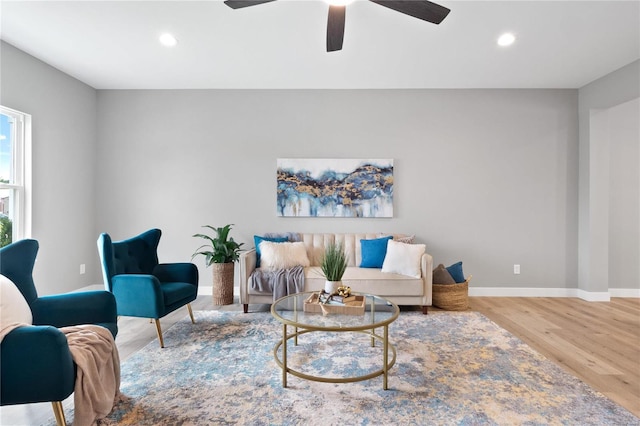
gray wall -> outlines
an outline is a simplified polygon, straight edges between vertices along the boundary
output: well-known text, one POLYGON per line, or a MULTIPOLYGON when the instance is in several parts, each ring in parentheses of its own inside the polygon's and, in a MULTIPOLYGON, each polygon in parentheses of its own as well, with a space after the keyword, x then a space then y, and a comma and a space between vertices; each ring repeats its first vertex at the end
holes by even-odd
MULTIPOLYGON (((609 264, 611 237, 629 232, 622 223, 610 220, 609 215, 611 207, 610 153, 607 130, 598 140, 592 137, 591 132, 599 128, 602 134, 601 125, 594 128, 592 120, 594 113, 614 107, 640 97, 640 61, 636 61, 585 86, 579 90, 579 171, 580 175, 579 188, 579 283, 580 289, 594 293, 603 293, 608 291, 610 286, 614 288, 639 288, 638 280, 622 280, 614 275, 614 280, 610 282, 609 277, 611 271, 619 266, 609 264)), ((629 191, 638 193, 640 189, 638 182, 631 180, 625 184, 632 185, 629 191)), ((640 125, 640 118, 630 117, 632 128, 638 129, 640 125)), ((637 139, 629 143, 640 144, 637 139)), ((632 271, 626 264, 625 271, 632 271)), ((614 152, 614 170, 616 165, 614 152)), ((614 193, 617 185, 613 186, 614 193)))
MULTIPOLYGON (((198 90, 190 91, 98 91, 98 108, 97 229, 120 239, 156 226, 164 231, 160 249, 161 260, 187 261, 200 242, 190 236, 204 225, 236 224, 232 235, 251 246, 252 235, 272 231, 344 232, 377 231, 414 233, 438 262, 449 264, 462 259, 474 286, 564 288, 577 286, 577 90, 198 90), (277 218, 275 206, 275 165, 278 157, 341 158, 393 158, 395 170, 394 219, 277 218), (522 264, 522 275, 513 275, 513 263, 522 264)), ((201 269, 204 283, 210 281, 210 271, 201 269)))
MULTIPOLYGON (((98 91, 2 42, 1 104, 33 115, 34 210, 33 236, 42 243, 35 274, 39 289, 45 295, 101 282, 95 241, 99 232, 108 232, 118 240, 155 226, 164 230, 159 253, 162 261, 188 260, 200 241, 190 237, 205 224, 220 225, 235 223, 232 235, 251 246, 252 235, 269 231, 382 231, 415 233, 440 264, 463 260, 474 287, 578 288, 578 163, 584 167, 577 145, 585 143, 584 118, 591 108, 609 107, 638 96, 637 63, 578 90, 296 90, 98 91), (395 212, 394 219, 277 218, 275 211, 275 162, 278 157, 347 157, 394 158, 396 171, 395 212), (512 275, 513 263, 522 264, 522 275, 512 275), (87 263, 87 275, 79 275, 79 264, 87 263)), ((205 285, 211 276, 198 259, 205 285)))
POLYGON ((638 166, 640 158, 640 127, 638 123, 640 115, 640 97, 607 110, 610 157, 609 194, 609 287, 616 288, 633 288, 640 289, 640 170, 638 166))
POLYGON ((96 282, 93 272, 97 267, 95 238, 94 183, 95 148, 97 123, 96 110, 96 91, 85 84, 28 55, 8 44, 1 42, 1 59, 0 104, 32 115, 33 187, 32 238, 39 240, 40 248, 34 272, 37 287, 40 294, 49 294, 76 289, 96 282), (80 276, 79 269, 81 262, 87 265, 87 274, 80 276))

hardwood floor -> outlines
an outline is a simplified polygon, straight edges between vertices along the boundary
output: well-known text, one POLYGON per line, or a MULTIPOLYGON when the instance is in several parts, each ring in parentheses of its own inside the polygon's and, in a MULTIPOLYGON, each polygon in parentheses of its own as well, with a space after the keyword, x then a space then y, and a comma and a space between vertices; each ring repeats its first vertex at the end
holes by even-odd
POLYGON ((483 314, 518 337, 549 359, 565 368, 569 372, 640 418, 640 298, 614 298, 609 302, 592 302, 571 298, 495 298, 475 297, 470 299, 471 308, 483 314))
MULTIPOLYGON (((640 418, 640 299, 615 298, 608 302, 591 302, 570 298, 507 298, 473 297, 470 301, 471 308, 483 314, 524 341, 539 352, 640 418)), ((122 361, 156 338, 155 326, 146 319, 125 317, 119 320, 120 330, 116 340, 122 361)), ((52 415, 51 403, 43 403, 0 407, 0 425, 32 425, 41 424, 52 415)), ((220 310, 241 311, 242 305, 212 306, 211 296, 200 296, 192 305, 193 310, 220 310)), ((185 307, 160 320, 165 330, 188 314, 185 307)), ((250 305, 250 311, 268 310, 268 305, 250 305)), ((66 412, 73 408, 72 396, 63 403, 66 412)))

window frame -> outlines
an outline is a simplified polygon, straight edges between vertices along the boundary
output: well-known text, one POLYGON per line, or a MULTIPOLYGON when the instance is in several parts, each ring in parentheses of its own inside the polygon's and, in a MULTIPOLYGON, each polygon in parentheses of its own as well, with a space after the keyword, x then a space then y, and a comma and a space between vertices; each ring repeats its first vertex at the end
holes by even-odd
POLYGON ((14 174, 12 183, 0 183, 0 189, 7 189, 12 191, 12 201, 10 205, 12 222, 12 242, 31 237, 31 219, 32 205, 31 201, 32 167, 31 151, 32 147, 31 128, 31 115, 0 105, 0 114, 10 117, 12 128, 11 132, 12 160, 14 174))

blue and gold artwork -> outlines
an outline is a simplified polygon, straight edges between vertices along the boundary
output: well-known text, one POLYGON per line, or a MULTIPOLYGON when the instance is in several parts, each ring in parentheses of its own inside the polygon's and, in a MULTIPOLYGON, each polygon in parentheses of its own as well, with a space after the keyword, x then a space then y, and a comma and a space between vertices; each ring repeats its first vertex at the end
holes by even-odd
POLYGON ((393 159, 277 159, 277 215, 289 217, 359 217, 370 218, 393 217, 393 159))

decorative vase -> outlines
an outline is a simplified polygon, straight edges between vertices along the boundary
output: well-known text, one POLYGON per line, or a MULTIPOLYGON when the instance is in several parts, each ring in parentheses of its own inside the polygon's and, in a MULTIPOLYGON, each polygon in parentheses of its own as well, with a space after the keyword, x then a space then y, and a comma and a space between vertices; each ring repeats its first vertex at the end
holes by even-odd
POLYGON ((329 280, 325 281, 325 285, 324 289, 326 293, 332 294, 336 294, 337 292, 338 287, 342 286, 342 281, 327 281, 329 280))
POLYGON ((226 305, 233 304, 234 294, 234 263, 212 263, 213 277, 213 305, 226 305))

